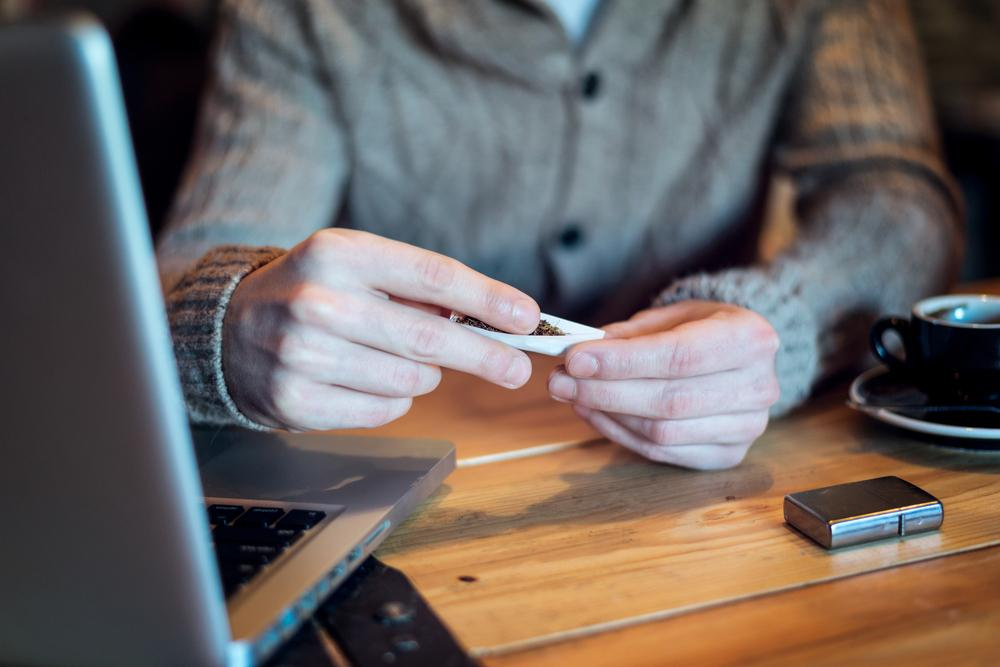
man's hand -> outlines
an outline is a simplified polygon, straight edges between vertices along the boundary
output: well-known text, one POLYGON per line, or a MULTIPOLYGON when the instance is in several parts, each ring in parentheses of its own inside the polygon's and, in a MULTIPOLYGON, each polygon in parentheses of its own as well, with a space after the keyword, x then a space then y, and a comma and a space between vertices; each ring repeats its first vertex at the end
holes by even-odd
POLYGON ((734 466, 741 462, 753 441, 764 432, 768 421, 768 408, 780 397, 774 364, 779 342, 776 332, 764 318, 749 310, 717 302, 689 301, 642 311, 629 320, 605 327, 609 338, 577 345, 567 354, 565 366, 555 369, 548 381, 552 397, 572 404, 577 414, 605 436, 653 460, 698 469, 714 469, 734 466))
POLYGON ((540 313, 537 303, 520 291, 487 277, 446 256, 356 230, 330 229, 318 232, 276 260, 247 276, 238 286, 229 305, 223 327, 223 365, 228 388, 240 411, 261 424, 296 430, 375 427, 406 414, 414 397, 431 391, 439 384, 442 366, 470 373, 511 389, 523 385, 531 375, 531 363, 524 353, 476 334, 444 317, 452 308, 507 331, 529 334, 538 324, 540 313))

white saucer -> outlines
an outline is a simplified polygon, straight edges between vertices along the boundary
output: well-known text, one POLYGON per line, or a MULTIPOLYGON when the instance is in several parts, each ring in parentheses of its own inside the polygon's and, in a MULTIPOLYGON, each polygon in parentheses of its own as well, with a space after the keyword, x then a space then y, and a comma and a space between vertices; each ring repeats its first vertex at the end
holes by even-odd
MULTIPOLYGON (((522 350, 552 356, 562 356, 574 345, 581 342, 603 338, 606 334, 603 330, 591 327, 561 318, 542 313, 542 319, 564 331, 567 335, 519 335, 487 330, 469 325, 463 325, 476 333, 499 341, 522 350)), ((457 316, 453 315, 452 320, 457 316)))
MULTIPOLYGON (((959 438, 1000 441, 1000 428, 989 428, 968 426, 957 423, 944 423, 922 419, 914 416, 902 414, 890 408, 879 406, 877 401, 872 401, 872 395, 866 390, 877 380, 890 373, 885 367, 875 367, 859 375, 851 385, 849 394, 851 407, 879 420, 906 429, 927 434, 959 438)), ((910 395, 920 392, 916 389, 910 388, 910 395)), ((913 404, 914 410, 919 410, 920 404, 913 404)), ((906 383, 900 382, 901 387, 906 383)))

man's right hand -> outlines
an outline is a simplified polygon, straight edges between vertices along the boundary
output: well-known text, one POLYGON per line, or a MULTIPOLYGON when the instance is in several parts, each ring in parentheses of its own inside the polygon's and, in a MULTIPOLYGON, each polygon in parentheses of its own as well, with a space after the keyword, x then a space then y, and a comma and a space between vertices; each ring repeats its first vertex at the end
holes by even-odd
POLYGON ((431 391, 439 384, 442 366, 473 374, 509 389, 521 386, 530 378, 531 364, 525 353, 467 330, 446 318, 451 309, 470 315, 502 330, 527 334, 537 326, 541 312, 534 300, 514 288, 487 277, 446 256, 360 231, 334 228, 317 232, 282 256, 244 278, 231 298, 223 326, 223 365, 229 391, 239 409, 249 418, 264 425, 292 430, 314 430, 378 426, 406 414, 414 397, 431 391))

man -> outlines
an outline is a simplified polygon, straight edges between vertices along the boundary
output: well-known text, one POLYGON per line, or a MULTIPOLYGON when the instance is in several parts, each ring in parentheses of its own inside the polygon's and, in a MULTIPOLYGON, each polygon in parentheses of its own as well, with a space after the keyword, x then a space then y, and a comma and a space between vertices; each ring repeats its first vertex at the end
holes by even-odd
POLYGON ((232 0, 223 9, 214 84, 208 96, 198 144, 159 253, 179 362, 193 418, 259 428, 320 429, 378 425, 406 413, 412 397, 433 390, 446 366, 513 388, 527 382, 531 364, 521 352, 475 335, 440 316, 454 309, 515 333, 531 331, 542 307, 556 315, 610 323, 607 340, 578 345, 549 379, 549 391, 604 435, 655 460, 697 468, 735 466, 774 415, 801 403, 816 380, 855 362, 870 318, 942 287, 955 266, 958 244, 957 201, 940 160, 917 52, 904 1, 599 2, 583 19, 565 3, 536 0, 288 0, 232 0), (763 184, 774 169, 794 177, 800 226, 792 245, 767 265, 755 260, 763 184))

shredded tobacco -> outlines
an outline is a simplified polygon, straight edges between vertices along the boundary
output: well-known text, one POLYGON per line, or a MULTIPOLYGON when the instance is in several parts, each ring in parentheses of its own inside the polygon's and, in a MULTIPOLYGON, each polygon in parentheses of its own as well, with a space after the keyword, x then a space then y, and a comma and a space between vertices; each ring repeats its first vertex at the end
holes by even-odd
MULTIPOLYGON (((551 336, 565 335, 565 332, 543 319, 536 328, 530 335, 551 336)), ((487 324, 475 318, 464 315, 455 319, 456 322, 495 332, 506 333, 487 324)))

